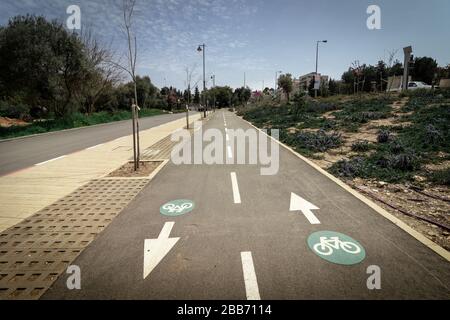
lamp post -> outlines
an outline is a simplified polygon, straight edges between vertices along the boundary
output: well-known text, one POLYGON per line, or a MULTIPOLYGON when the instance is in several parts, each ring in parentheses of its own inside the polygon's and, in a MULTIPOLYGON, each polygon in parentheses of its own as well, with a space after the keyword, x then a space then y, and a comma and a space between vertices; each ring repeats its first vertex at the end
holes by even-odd
MULTIPOLYGON (((319 43, 326 43, 329 41, 325 40, 320 40, 322 41, 317 41, 316 50, 316 68, 315 73, 317 79, 318 71, 318 66, 319 50, 319 43)), ((317 99, 317 95, 318 89, 315 88, 315 96, 317 99)))
POLYGON ((204 44, 201 45, 200 44, 197 50, 198 52, 202 52, 203 54, 203 90, 204 114, 205 119, 206 117, 206 105, 205 101, 206 97, 205 98, 206 90, 206 81, 205 62, 205 51, 206 45, 204 44))
MULTIPOLYGON (((215 92, 214 90, 213 97, 213 110, 215 113, 216 105, 216 99, 215 92)), ((215 83, 216 77, 215 75, 212 75, 211 78, 213 82, 213 87, 215 90, 216 85, 215 83)))

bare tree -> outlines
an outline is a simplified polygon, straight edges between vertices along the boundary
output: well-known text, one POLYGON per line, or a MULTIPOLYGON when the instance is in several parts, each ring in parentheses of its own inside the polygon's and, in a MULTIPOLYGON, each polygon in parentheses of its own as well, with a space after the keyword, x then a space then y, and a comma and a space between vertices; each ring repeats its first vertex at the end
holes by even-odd
POLYGON ((88 58, 89 68, 92 71, 87 75, 86 84, 83 94, 86 106, 85 111, 89 114, 95 112, 95 105, 100 96, 109 88, 113 86, 120 81, 121 77, 120 69, 115 65, 110 63, 113 57, 113 54, 110 48, 99 43, 99 41, 94 37, 90 28, 82 30, 80 35, 81 39, 85 45, 86 54, 88 58))
POLYGON ((123 26, 127 40, 127 51, 126 55, 127 61, 127 66, 123 66, 120 62, 116 62, 110 61, 117 67, 129 74, 134 84, 134 103, 132 104, 133 140, 134 162, 135 171, 139 168, 140 156, 139 128, 138 113, 139 107, 138 107, 137 84, 136 73, 137 55, 138 57, 137 48, 137 40, 136 36, 133 32, 133 19, 135 10, 136 0, 122 0, 123 22, 124 22, 123 26))
POLYGON ((363 89, 364 91, 365 79, 365 73, 364 75, 365 65, 360 64, 359 60, 355 60, 352 64, 351 68, 353 72, 354 76, 354 89, 356 94, 360 93, 359 94, 360 98, 363 96, 361 96, 363 89), (360 88, 360 84, 362 84, 362 88, 360 88), (356 86, 356 91, 355 89, 356 86))
POLYGON ((196 70, 197 66, 197 64, 195 64, 191 67, 187 66, 185 67, 186 79, 186 85, 188 92, 188 104, 190 104, 191 93, 192 83, 192 79, 196 70))
MULTIPOLYGON (((387 71, 391 70, 394 64, 395 58, 398 52, 398 49, 393 49, 395 50, 391 50, 388 52, 388 56, 387 63, 385 62, 387 66, 387 71)), ((389 73, 387 75, 387 79, 382 81, 384 81, 387 83, 387 87, 386 96, 389 97, 391 92, 392 82, 393 81, 389 82, 389 73)))

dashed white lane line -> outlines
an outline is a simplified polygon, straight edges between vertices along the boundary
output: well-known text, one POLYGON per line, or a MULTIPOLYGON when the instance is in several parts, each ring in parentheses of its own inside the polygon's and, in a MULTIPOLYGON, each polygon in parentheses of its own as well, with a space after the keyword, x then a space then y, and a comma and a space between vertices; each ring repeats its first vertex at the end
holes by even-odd
POLYGON ((241 255, 242 264, 243 270, 244 280, 246 291, 247 300, 261 300, 254 265, 251 252, 242 252, 241 255))
POLYGON ((226 140, 227 142, 231 140, 230 139, 228 132, 226 135, 226 140))
POLYGON ((232 186, 234 202, 236 204, 241 204, 241 199, 238 182, 236 173, 232 171, 231 176, 232 186))
POLYGON ((232 146, 227 146, 227 150, 228 158, 231 159, 233 158, 233 153, 231 147, 232 146))
POLYGON ((43 162, 36 164, 34 165, 37 166, 41 166, 48 163, 53 162, 60 159, 67 157, 65 154, 64 156, 63 156, 56 158, 43 162))
POLYGON ((91 150, 101 146, 105 144, 103 143, 101 144, 99 144, 88 148, 85 150, 91 150))

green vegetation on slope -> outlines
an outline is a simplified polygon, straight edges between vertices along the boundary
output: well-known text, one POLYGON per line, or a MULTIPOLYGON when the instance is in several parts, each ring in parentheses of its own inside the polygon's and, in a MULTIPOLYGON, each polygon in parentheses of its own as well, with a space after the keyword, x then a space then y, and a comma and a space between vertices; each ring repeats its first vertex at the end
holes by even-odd
MULTIPOLYGON (((78 113, 75 113, 69 117, 61 119, 36 122, 30 125, 22 127, 17 126, 6 128, 0 128, 0 139, 5 139, 30 135, 75 128, 94 125, 118 121, 131 119, 131 112, 127 111, 120 111, 113 113, 103 112, 95 113, 89 116, 78 113)), ((148 117, 162 114, 162 110, 152 109, 142 109, 140 113, 140 117, 148 117)))
POLYGON ((280 140, 289 145, 302 154, 315 157, 319 153, 341 146, 344 142, 341 133, 356 134, 362 126, 374 120, 394 118, 395 124, 380 128, 377 138, 377 142, 357 141, 351 145, 352 157, 335 163, 329 168, 330 172, 340 177, 349 178, 357 177, 378 179, 389 182, 410 181, 419 173, 435 183, 442 184, 449 184, 449 169, 429 172, 423 167, 427 164, 438 164, 450 160, 450 91, 432 92, 417 91, 409 93, 410 101, 402 110, 403 114, 393 114, 392 99, 387 99, 383 96, 364 99, 354 98, 333 103, 310 100, 303 98, 294 103, 276 107, 270 106, 253 107, 239 111, 245 119, 264 129, 281 129, 280 140))

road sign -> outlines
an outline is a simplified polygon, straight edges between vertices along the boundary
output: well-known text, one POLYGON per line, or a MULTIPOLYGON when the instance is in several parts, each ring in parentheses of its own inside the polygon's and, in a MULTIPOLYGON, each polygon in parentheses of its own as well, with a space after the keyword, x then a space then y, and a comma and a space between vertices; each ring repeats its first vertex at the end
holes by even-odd
POLYGON ((163 215, 170 216, 172 216, 170 217, 183 215, 193 210, 195 206, 194 202, 190 200, 186 200, 182 199, 183 200, 175 200, 167 203, 160 208, 160 213, 163 215))
POLYGON ((321 86, 321 76, 322 75, 318 74, 314 76, 314 90, 319 90, 321 86))
POLYGON ((321 258, 332 263, 343 265, 352 265, 360 263, 365 259, 366 253, 362 245, 357 241, 347 235, 341 233, 330 231, 322 231, 311 234, 308 240, 308 246, 313 252, 321 258))

